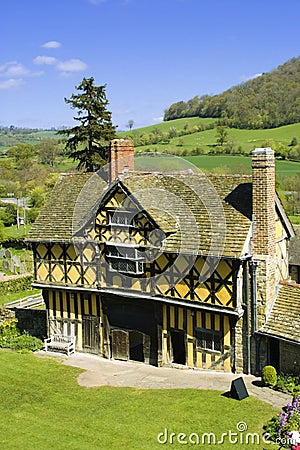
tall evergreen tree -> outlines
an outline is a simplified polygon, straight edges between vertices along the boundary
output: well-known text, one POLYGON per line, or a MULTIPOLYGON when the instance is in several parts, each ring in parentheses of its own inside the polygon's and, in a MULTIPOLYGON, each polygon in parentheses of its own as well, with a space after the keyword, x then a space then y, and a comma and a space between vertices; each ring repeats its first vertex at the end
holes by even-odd
POLYGON ((81 123, 71 128, 62 130, 57 133, 69 136, 65 148, 68 156, 78 163, 78 169, 83 169, 89 172, 97 170, 107 162, 108 152, 110 140, 116 137, 116 133, 115 128, 112 123, 111 114, 107 109, 108 101, 106 97, 106 85, 98 86, 94 86, 94 78, 83 78, 82 82, 74 88, 81 93, 76 94, 72 94, 70 99, 64 99, 67 104, 70 104, 72 109, 77 109, 77 116, 73 119, 81 123))

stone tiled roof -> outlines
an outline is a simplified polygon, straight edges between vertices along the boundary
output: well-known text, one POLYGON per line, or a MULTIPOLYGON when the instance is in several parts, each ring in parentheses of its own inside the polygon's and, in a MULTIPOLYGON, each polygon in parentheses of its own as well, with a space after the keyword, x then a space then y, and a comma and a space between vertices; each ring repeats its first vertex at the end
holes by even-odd
POLYGON ((28 241, 63 242, 67 242, 71 241, 73 234, 73 230, 78 228, 79 223, 83 220, 86 213, 91 209, 102 194, 105 184, 99 177, 92 177, 90 172, 85 174, 61 174, 50 196, 31 229, 27 239, 28 241), (85 192, 87 187, 90 192, 85 192))
POLYGON ((291 238, 289 246, 289 264, 294 265, 300 266, 300 225, 294 225, 295 236, 291 238))
MULTIPOLYGON (((226 175, 180 174, 176 175, 148 174, 139 175, 131 174, 119 180, 122 184, 148 213, 166 234, 165 251, 197 252, 199 254, 219 254, 229 257, 240 257, 251 225, 251 176, 226 175)), ((28 241, 45 241, 68 242, 72 239, 73 231, 83 226, 91 216, 98 209, 104 194, 109 192, 105 182, 95 174, 63 174, 59 179, 45 207, 41 212, 33 226, 28 237, 28 241)))
MULTIPOLYGON (((196 250, 198 254, 219 254, 231 257, 241 257, 242 250, 249 231, 250 223, 249 219, 226 200, 227 196, 239 185, 250 181, 250 177, 216 175, 193 174, 185 175, 149 174, 144 176, 131 176, 122 180, 123 183, 143 207, 154 219, 158 225, 165 233, 169 233, 164 247, 166 251, 183 252, 192 252, 196 250)), ((251 199, 247 192, 244 198, 244 204, 251 208, 251 199)))
POLYGON ((279 292, 267 320, 265 325, 261 328, 260 333, 267 334, 277 337, 300 343, 300 285, 289 283, 283 283, 280 286, 279 292))

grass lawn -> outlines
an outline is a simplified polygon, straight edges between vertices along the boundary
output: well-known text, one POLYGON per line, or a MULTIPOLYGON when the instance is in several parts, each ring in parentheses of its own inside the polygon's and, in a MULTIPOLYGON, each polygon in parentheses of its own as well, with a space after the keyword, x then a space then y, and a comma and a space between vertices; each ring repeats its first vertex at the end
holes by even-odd
MULTIPOLYGON (((190 389, 162 390, 142 390, 130 388, 114 388, 110 387, 84 388, 77 385, 77 378, 81 370, 62 365, 48 358, 39 358, 30 354, 20 354, 0 349, 0 390, 1 394, 0 415, 0 447, 6 450, 27 449, 52 450, 119 449, 138 450, 157 449, 163 446, 157 442, 157 436, 167 428, 169 433, 177 433, 172 445, 168 442, 164 447, 171 448, 183 448, 177 441, 178 433, 185 433, 188 437, 192 432, 200 436, 200 445, 186 444, 184 448, 212 448, 208 443, 201 445, 202 433, 215 433, 218 439, 224 433, 230 430, 236 432, 238 423, 242 421, 248 425, 248 433, 260 433, 265 422, 277 412, 271 406, 251 397, 239 401, 222 396, 220 392, 190 389)), ((236 448, 263 449, 262 443, 245 445, 237 444, 236 448)), ((219 447, 226 450, 233 447, 227 440, 219 447)), ((268 444, 267 448, 276 448, 268 444)))
POLYGON ((24 298, 28 296, 32 296, 33 295, 38 294, 42 291, 38 289, 29 289, 31 290, 13 292, 13 293, 2 295, 0 295, 0 305, 24 298))
POLYGON ((8 227, 4 227, 4 230, 5 238, 25 238, 28 233, 31 227, 31 225, 27 224, 26 227, 22 226, 21 225, 18 229, 17 225, 13 225, 8 227))

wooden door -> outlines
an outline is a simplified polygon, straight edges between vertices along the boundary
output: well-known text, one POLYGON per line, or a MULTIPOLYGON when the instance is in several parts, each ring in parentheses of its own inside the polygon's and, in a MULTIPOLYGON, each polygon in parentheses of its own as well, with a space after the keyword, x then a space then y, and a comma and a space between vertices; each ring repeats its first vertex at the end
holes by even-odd
POLYGON ((170 359, 173 363, 185 365, 186 363, 186 348, 185 335, 184 331, 180 330, 171 330, 170 337, 170 359))
POLYGON ((124 360, 128 360, 129 358, 129 332, 124 330, 118 329, 112 329, 111 332, 112 353, 112 357, 116 359, 124 360))
POLYGON ((83 339, 83 350, 87 352, 96 354, 100 353, 100 345, 99 322, 99 317, 95 316, 88 315, 84 315, 82 319, 83 339))

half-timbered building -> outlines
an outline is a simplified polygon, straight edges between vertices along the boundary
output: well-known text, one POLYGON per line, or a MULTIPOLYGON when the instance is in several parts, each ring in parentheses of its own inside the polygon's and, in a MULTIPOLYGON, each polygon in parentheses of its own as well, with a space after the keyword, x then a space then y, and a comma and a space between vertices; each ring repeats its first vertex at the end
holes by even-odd
POLYGON ((253 373, 258 372, 272 357, 271 341, 264 331, 280 289, 280 280, 288 280, 288 241, 294 233, 275 191, 274 152, 270 149, 258 149, 253 152, 252 176, 236 175, 206 175, 189 171, 174 173, 134 172, 134 151, 132 141, 121 139, 112 141, 108 179, 100 173, 62 174, 44 208, 32 228, 28 239, 31 243, 34 255, 34 286, 42 289, 47 309, 49 334, 56 332, 76 336, 76 349, 110 358, 139 361, 155 365, 184 365, 194 368, 253 373))

